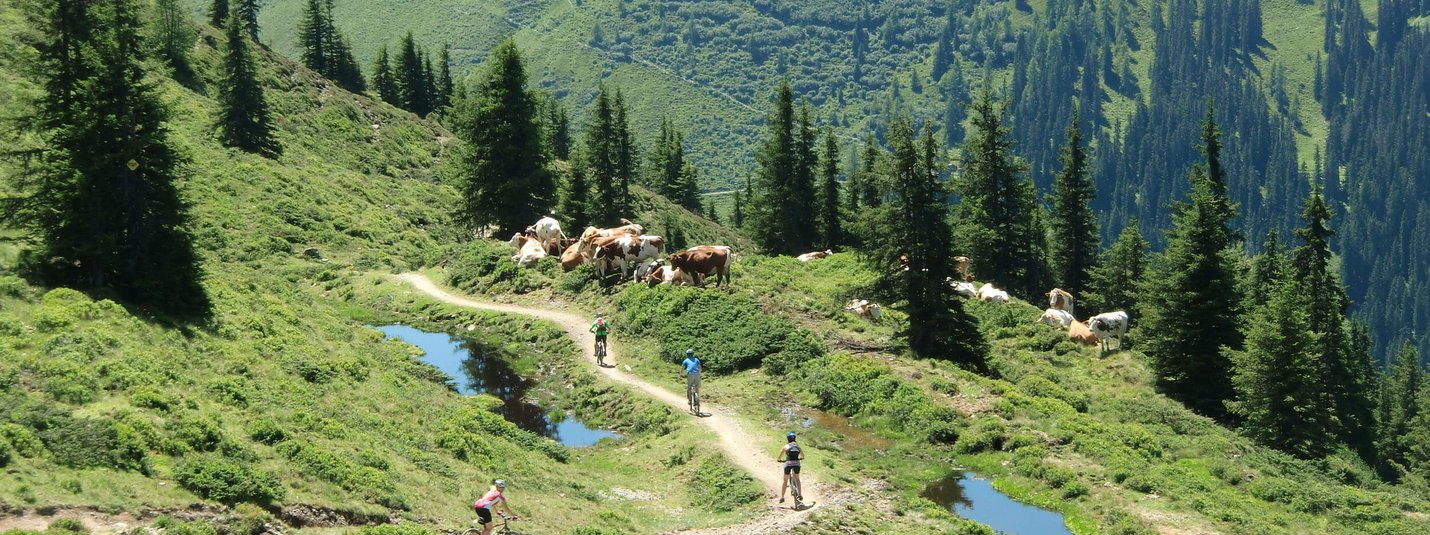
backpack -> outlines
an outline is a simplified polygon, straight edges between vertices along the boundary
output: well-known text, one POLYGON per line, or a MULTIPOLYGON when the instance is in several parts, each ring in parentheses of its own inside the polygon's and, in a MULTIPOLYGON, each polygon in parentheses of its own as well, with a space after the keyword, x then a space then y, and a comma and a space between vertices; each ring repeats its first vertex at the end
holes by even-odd
POLYGON ((801 452, 800 448, 797 443, 790 443, 786 451, 786 461, 799 461, 799 457, 801 452))

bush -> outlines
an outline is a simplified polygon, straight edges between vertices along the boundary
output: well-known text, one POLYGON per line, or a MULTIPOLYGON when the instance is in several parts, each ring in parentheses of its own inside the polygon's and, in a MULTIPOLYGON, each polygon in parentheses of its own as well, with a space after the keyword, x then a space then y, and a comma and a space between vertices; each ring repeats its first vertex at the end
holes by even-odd
POLYGON ((13 452, 24 458, 34 458, 43 455, 46 450, 44 444, 38 436, 28 428, 14 423, 0 424, 0 440, 5 442, 12 447, 13 452))
POLYGON ((39 436, 52 454, 55 462, 60 465, 77 468, 106 467, 142 471, 147 471, 147 456, 144 441, 133 429, 124 425, 93 419, 81 419, 65 417, 53 423, 39 436))
POLYGON ((257 442, 270 445, 274 445, 287 439, 288 435, 277 422, 270 417, 262 417, 250 423, 247 430, 250 438, 257 442))
POLYGON ((173 433, 176 440, 195 451, 204 452, 211 452, 217 450, 224 440, 222 430, 218 423, 208 416, 190 414, 170 422, 169 427, 173 433))
POLYGON ((636 336, 651 336, 657 340, 662 355, 672 362, 680 362, 686 348, 695 348, 707 372, 721 374, 760 366, 766 356, 775 355, 780 370, 820 356, 824 350, 785 319, 764 313, 759 303, 750 296, 683 287, 647 287, 633 284, 623 291, 617 301, 620 311, 617 324, 636 336))
POLYGON ((87 534, 91 531, 83 525, 81 520, 74 518, 60 518, 51 522, 45 531, 46 535, 87 534))
POLYGON ((130 401, 133 406, 142 408, 146 408, 164 412, 168 412, 177 404, 177 400, 173 397, 152 387, 146 386, 139 386, 132 390, 130 396, 130 401))
POLYGON ((207 499, 231 505, 246 502, 264 505, 283 498, 283 489, 272 475, 257 472, 245 466, 215 455, 186 456, 175 469, 175 480, 182 486, 207 499))
POLYGON ((963 454, 971 454, 986 451, 997 451, 1003 447, 1007 437, 1008 431, 1007 426, 1001 418, 993 417, 984 417, 974 421, 973 425, 960 436, 955 446, 957 452, 963 454))
POLYGON ((162 516, 155 520, 154 527, 160 529, 166 535, 217 535, 217 530, 204 521, 198 520, 185 522, 166 516, 162 516))
POLYGON ((713 455, 702 462, 693 475, 688 485, 692 505, 711 511, 729 511, 763 498, 763 491, 745 472, 734 467, 720 455, 713 455))
POLYGON ((2 437, 0 437, 0 468, 7 467, 16 456, 14 449, 9 442, 2 437))

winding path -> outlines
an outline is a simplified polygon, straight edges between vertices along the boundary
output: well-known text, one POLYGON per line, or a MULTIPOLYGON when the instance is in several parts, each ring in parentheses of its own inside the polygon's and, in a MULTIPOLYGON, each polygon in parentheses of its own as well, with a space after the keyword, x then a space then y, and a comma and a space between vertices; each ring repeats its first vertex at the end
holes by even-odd
MULTIPOLYGON (((597 367, 594 352, 594 335, 589 332, 589 320, 587 316, 566 312, 526 306, 479 301, 469 297, 454 294, 440 287, 426 276, 416 273, 404 273, 395 277, 431 297, 446 303, 470 308, 535 317, 553 322, 562 327, 581 349, 586 361, 606 378, 639 391, 675 409, 681 414, 686 414, 687 404, 683 394, 664 389, 613 367, 597 367)), ((718 435, 720 447, 730 460, 763 484, 769 496, 778 496, 782 479, 771 452, 764 451, 748 438, 754 435, 746 431, 739 421, 721 415, 734 415, 733 411, 715 404, 702 403, 702 411, 709 416, 695 420, 718 435)), ((786 508, 776 509, 787 513, 778 518, 757 520, 758 526, 748 524, 697 531, 701 533, 764 533, 782 530, 799 523, 820 504, 796 512, 786 508)), ((822 500, 831 490, 806 474, 802 479, 807 489, 816 489, 822 500)), ((619 357, 619 346, 612 340, 608 344, 606 360, 610 363, 619 357)))

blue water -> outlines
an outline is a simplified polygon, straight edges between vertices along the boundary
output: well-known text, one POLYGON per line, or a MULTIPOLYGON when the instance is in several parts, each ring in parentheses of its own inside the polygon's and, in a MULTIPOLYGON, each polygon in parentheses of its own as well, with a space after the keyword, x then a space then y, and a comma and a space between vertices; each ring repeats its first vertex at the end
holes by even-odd
POLYGON ((576 447, 590 446, 605 438, 619 438, 618 434, 606 430, 589 427, 572 416, 554 422, 543 407, 525 401, 526 393, 536 386, 534 382, 520 376, 504 359, 500 349, 445 333, 427 332, 407 325, 386 325, 373 327, 391 338, 398 338, 423 350, 422 360, 436 367, 454 380, 453 386, 463 395, 490 394, 500 399, 503 404, 500 411, 503 416, 523 429, 549 437, 567 446, 576 447))
POLYGON ((986 525, 998 532, 1016 535, 1053 535, 1070 534, 1060 514, 1015 501, 994 489, 990 481, 978 478, 971 471, 953 474, 929 485, 921 495, 951 510, 957 515, 986 525))

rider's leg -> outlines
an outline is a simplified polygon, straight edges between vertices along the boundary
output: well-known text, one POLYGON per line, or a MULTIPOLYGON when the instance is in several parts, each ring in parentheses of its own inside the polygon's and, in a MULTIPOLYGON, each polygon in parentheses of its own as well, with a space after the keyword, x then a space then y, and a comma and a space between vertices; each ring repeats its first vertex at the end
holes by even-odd
POLYGON ((779 503, 783 503, 785 499, 785 495, 791 475, 787 468, 786 469, 783 476, 782 483, 780 489, 780 494, 779 503))

